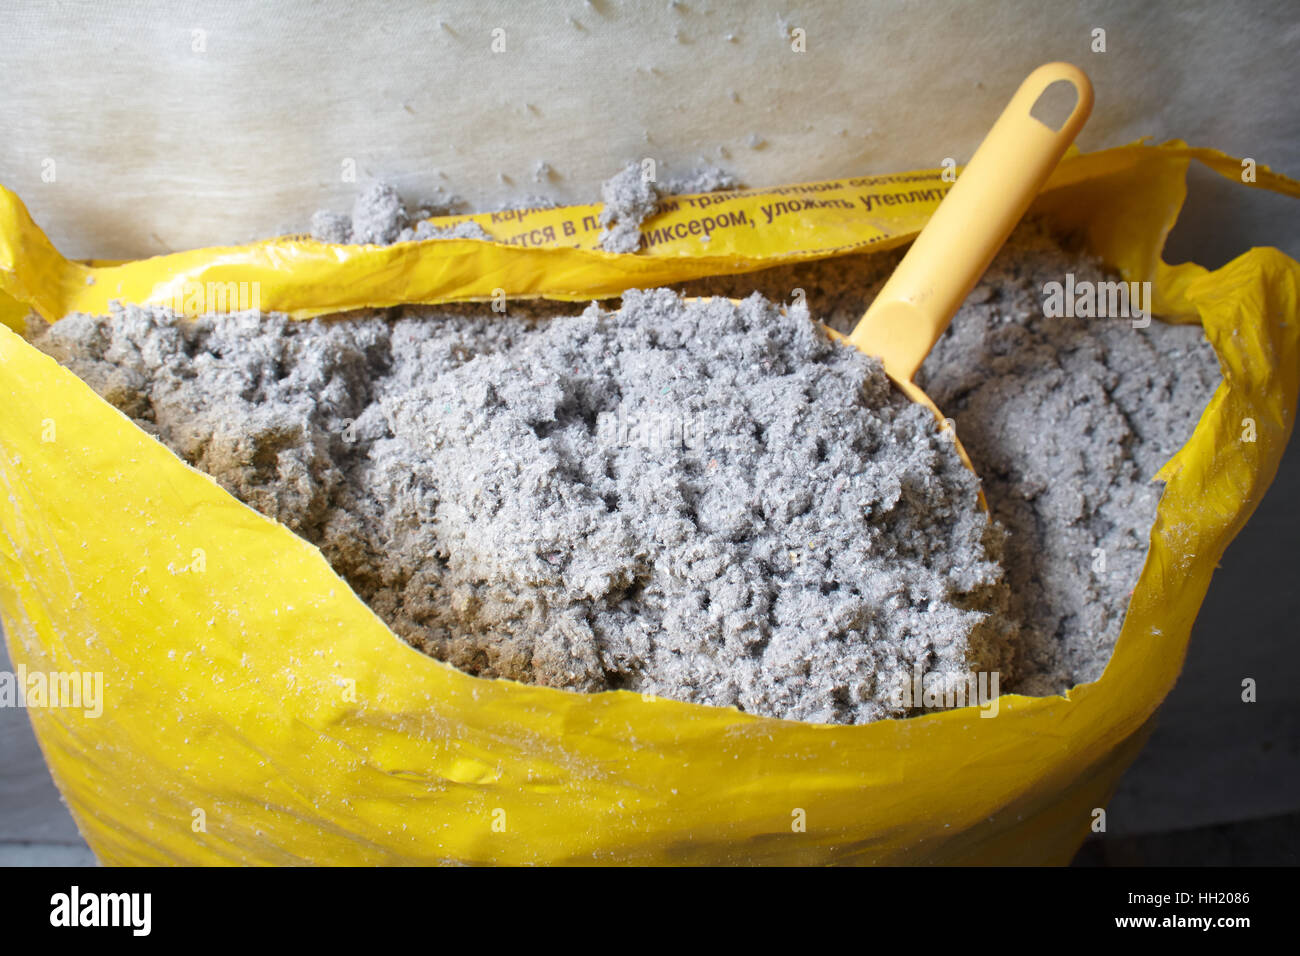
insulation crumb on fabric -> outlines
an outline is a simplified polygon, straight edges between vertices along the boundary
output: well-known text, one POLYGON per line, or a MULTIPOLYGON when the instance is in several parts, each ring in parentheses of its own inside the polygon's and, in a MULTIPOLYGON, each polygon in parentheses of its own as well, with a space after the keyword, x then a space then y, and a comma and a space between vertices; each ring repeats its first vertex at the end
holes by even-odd
POLYGON ((350 216, 326 210, 317 211, 310 219, 309 234, 319 241, 340 244, 369 244, 388 245, 399 242, 452 238, 468 238, 492 241, 492 237, 476 223, 468 220, 449 227, 438 227, 424 220, 431 217, 450 215, 460 204, 460 200, 442 189, 410 211, 394 186, 383 182, 374 182, 363 188, 356 197, 350 216))
POLYGON ((608 252, 635 253, 641 244, 641 224, 654 214, 663 195, 681 195, 723 191, 737 188, 739 184, 735 176, 713 165, 703 164, 688 172, 666 178, 657 184, 640 162, 633 162, 601 185, 603 205, 598 219, 603 228, 600 239, 601 248, 608 252))
POLYGON ((599 217, 599 223, 604 228, 600 237, 601 248, 608 252, 631 253, 638 249, 641 239, 640 227, 642 222, 654 214, 659 200, 659 191, 652 178, 648 176, 639 162, 631 162, 620 172, 602 184, 601 191, 603 204, 599 217))
POLYGON ((408 224, 408 216, 404 203, 394 187, 386 183, 376 182, 361 191, 354 201, 351 220, 351 236, 354 243, 390 244, 396 241, 408 224))
MULTIPOLYGON (((492 241, 492 236, 475 223, 468 220, 442 229, 422 219, 453 213, 460 200, 445 194, 413 211, 409 211, 393 185, 375 181, 358 192, 350 216, 326 210, 317 211, 310 220, 309 235, 320 241, 339 244, 388 244, 429 239, 466 238, 492 241)), ((601 248, 611 252, 632 253, 640 247, 642 222, 654 214, 661 196, 715 192, 739 188, 737 177, 713 164, 702 163, 657 185, 644 171, 640 163, 632 163, 602 185, 603 204, 599 219, 603 228, 600 239, 601 248)), ((556 202, 548 196, 521 195, 499 208, 503 210, 555 208, 556 202)), ((555 175, 550 165, 540 160, 533 169, 536 182, 549 182, 555 175)))

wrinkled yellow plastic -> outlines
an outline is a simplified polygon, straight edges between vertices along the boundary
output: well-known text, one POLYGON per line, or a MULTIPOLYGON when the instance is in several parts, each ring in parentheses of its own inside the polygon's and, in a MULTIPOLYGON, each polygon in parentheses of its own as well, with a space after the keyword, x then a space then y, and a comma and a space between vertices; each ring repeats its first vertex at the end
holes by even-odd
MULTIPOLYGON (((102 672, 106 686, 103 716, 50 707, 28 711, 53 774, 89 845, 103 863, 900 863, 1066 862, 1084 837, 1181 668, 1190 628, 1218 558, 1266 491, 1292 427, 1300 373, 1300 265, 1273 249, 1256 249, 1218 270, 1160 264, 1158 252, 1183 200, 1185 165, 1195 157, 1235 178, 1241 166, 1224 154, 1174 145, 1129 147, 1065 159, 1037 206, 1133 280, 1155 281, 1159 308, 1204 326, 1219 355, 1225 378, 1187 444, 1159 473, 1168 484, 1116 652, 1102 679, 1057 698, 1003 697, 993 719, 967 708, 859 727, 809 725, 615 692, 585 695, 468 677, 405 646, 350 591, 313 547, 235 501, 7 328, 0 328, 0 600, 13 662, 32 671, 102 672), (1241 440, 1249 417, 1257 440, 1241 440)), ((0 317, 16 327, 27 305, 54 319, 73 309, 102 312, 111 298, 142 301, 190 280, 262 280, 262 305, 303 316, 363 305, 521 293, 586 298, 627 287, 907 241, 935 204, 884 204, 870 211, 824 206, 714 233, 706 246, 692 233, 633 256, 455 241, 351 250, 291 239, 92 268, 61 260, 10 193, 0 196, 0 317)), ((929 188, 920 180, 724 198, 717 210, 750 214, 795 195, 848 199, 870 190, 929 188)), ((683 202, 646 229, 687 222, 703 212, 683 202)), ((1297 196, 1300 185, 1259 169, 1259 184, 1297 196)), ((557 224, 592 212, 541 211, 529 222, 557 224)))

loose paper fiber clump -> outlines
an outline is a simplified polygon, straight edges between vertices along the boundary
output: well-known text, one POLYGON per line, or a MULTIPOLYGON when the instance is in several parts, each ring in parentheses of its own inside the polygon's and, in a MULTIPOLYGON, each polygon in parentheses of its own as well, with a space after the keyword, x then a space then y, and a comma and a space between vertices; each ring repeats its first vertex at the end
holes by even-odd
POLYGON ((877 361, 830 339, 802 308, 781 309, 765 300, 687 302, 667 290, 626 293, 621 309, 530 319, 434 310, 303 323, 256 315, 178 321, 158 310, 127 308, 107 318, 74 315, 37 334, 38 344, 241 499, 317 544, 358 593, 409 642, 469 672, 588 691, 622 688, 771 715, 823 722, 863 722, 904 711, 898 693, 917 671, 962 682, 970 669, 1008 669, 1014 629, 1007 621, 996 530, 977 506, 977 483, 929 412, 894 391, 877 361))

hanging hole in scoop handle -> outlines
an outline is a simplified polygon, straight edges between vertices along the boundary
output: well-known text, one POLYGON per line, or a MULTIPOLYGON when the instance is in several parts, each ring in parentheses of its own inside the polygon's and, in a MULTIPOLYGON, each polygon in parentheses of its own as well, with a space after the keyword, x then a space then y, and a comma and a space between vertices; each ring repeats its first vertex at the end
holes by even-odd
POLYGON ((1073 113, 1079 99, 1077 88, 1069 80, 1057 80, 1048 85, 1040 95, 1031 108, 1030 115, 1041 122, 1054 132, 1059 132, 1073 113))
POLYGON ((1086 75, 1072 64, 1058 62, 1046 64, 1038 68, 1026 78, 1008 108, 1010 110, 1027 101, 1029 105, 1025 111, 1055 135, 1063 138, 1066 149, 1083 127, 1093 107, 1093 89, 1086 75))
POLYGON ((910 381, 964 299, 978 281, 1086 121, 1093 105, 1093 90, 1084 72, 1067 63, 1050 63, 1036 69, 1024 81, 848 339, 857 347, 880 358, 895 381, 910 381), (1063 110, 1055 98, 1061 82, 1073 88, 1073 106, 1063 110))

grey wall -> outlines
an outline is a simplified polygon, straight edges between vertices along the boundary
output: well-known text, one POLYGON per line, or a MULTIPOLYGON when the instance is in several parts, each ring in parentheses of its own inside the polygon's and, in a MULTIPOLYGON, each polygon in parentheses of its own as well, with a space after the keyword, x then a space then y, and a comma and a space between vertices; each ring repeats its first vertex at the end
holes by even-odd
MULTIPOLYGON (((341 181, 341 163, 355 159, 360 176, 387 177, 415 199, 443 186, 482 206, 526 190, 570 201, 595 199, 597 184, 628 159, 652 156, 671 169, 711 158, 759 185, 938 166, 946 156, 965 162, 1020 80, 1042 61, 1067 58, 1091 73, 1098 105, 1079 142, 1087 150, 1149 137, 1213 146, 1300 176, 1293 69, 1300 42, 1294 3, 1205 0, 973 0, 790 3, 780 0, 490 2, 402 0, 375 5, 349 0, 203 3, 179 0, 116 3, 10 1, 0 8, 0 182, 19 193, 62 250, 73 256, 130 257, 254 238, 302 226, 316 207, 347 205, 354 187, 341 181), (788 31, 805 30, 806 53, 792 52, 788 31), (1106 53, 1091 52, 1093 29, 1106 30, 1106 53), (538 160, 554 167, 554 178, 534 181, 538 160), (505 52, 490 49, 496 29, 504 31, 505 52), (41 179, 52 160, 55 182, 41 179)), ((1300 255, 1300 225, 1276 207, 1240 212, 1217 208, 1209 221, 1237 220, 1243 233, 1300 255)))

